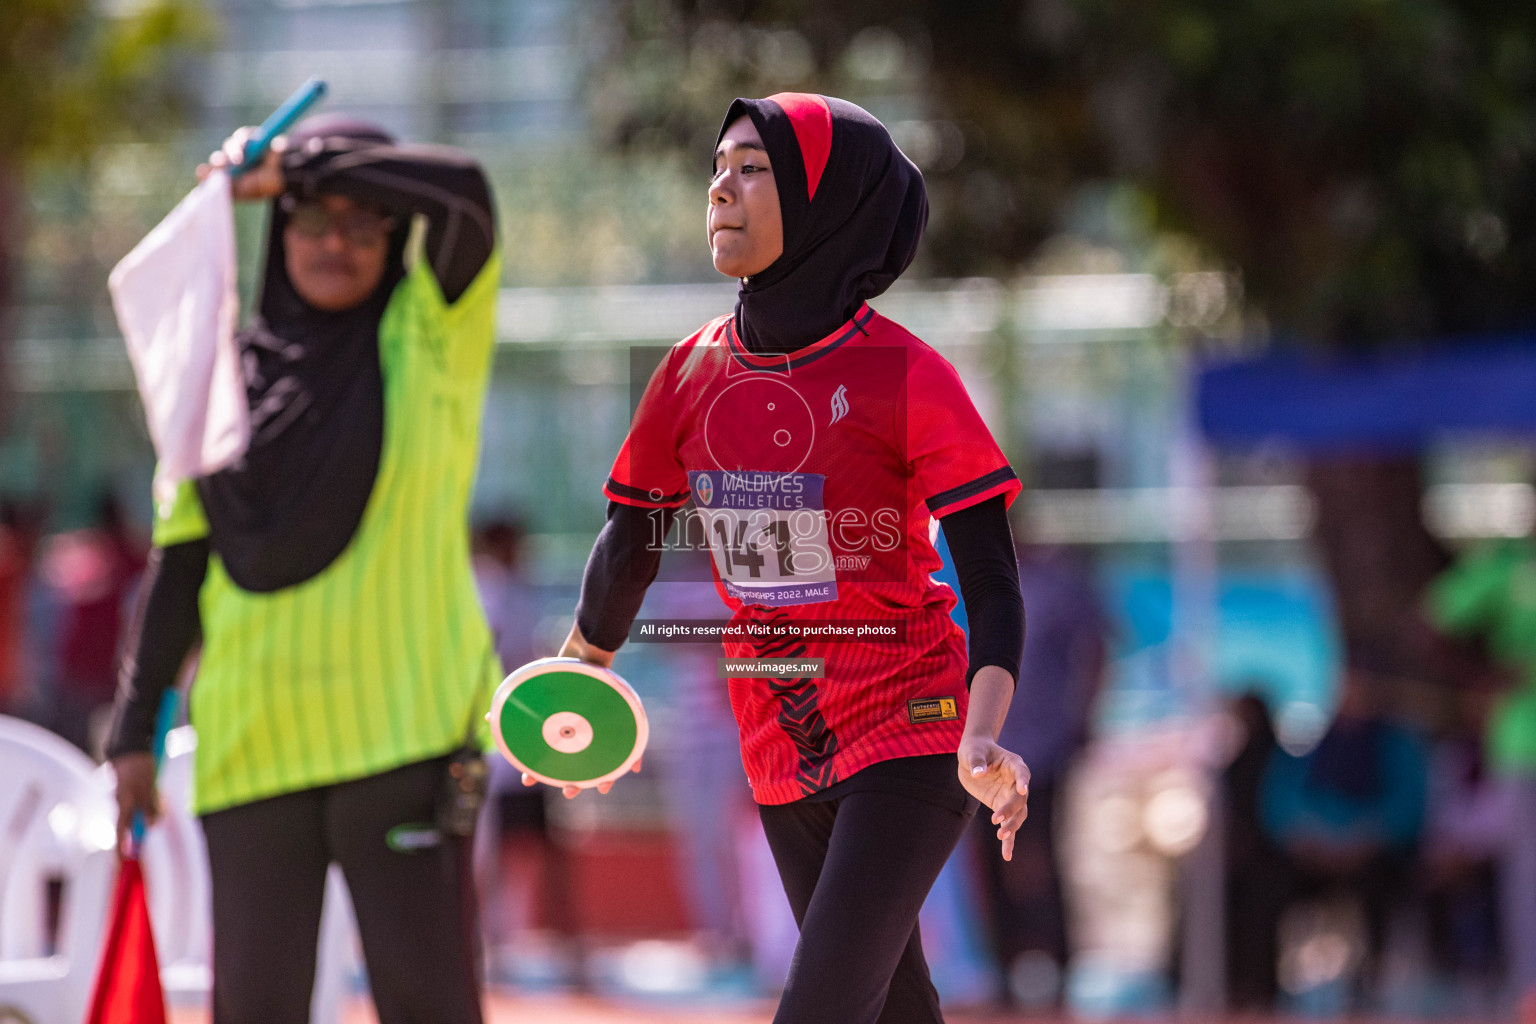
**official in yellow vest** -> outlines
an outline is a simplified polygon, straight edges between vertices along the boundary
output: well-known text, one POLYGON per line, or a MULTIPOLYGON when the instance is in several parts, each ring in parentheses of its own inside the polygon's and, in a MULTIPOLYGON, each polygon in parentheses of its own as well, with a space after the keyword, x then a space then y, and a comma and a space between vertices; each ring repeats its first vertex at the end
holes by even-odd
MULTIPOLYGON (((306 121, 253 170, 235 179, 236 198, 272 203, 258 317, 238 338, 252 421, 252 445, 239 465, 182 486, 173 503, 157 510, 153 550, 125 657, 109 752, 119 778, 120 842, 134 813, 155 810, 153 735, 158 702, 201 640, 189 711, 197 733, 193 801, 209 843, 214 913, 214 1021, 219 1024, 307 1022, 326 869, 338 862, 350 886, 380 1021, 481 1022, 473 935, 473 893, 462 779, 477 774, 479 717, 500 674, 470 570, 467 516, 492 348, 500 264, 489 184, 477 163, 457 149, 400 144, 371 124, 330 115, 306 121)), ((209 164, 235 161, 245 138, 242 129, 209 164)))

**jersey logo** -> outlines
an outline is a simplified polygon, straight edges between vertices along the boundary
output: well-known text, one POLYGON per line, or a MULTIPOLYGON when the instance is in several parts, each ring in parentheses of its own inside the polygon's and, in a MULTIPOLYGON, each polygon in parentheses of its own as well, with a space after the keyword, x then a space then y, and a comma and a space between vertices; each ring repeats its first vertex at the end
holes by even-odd
POLYGON ((828 425, 836 423, 847 415, 850 410, 847 394, 847 387, 841 384, 831 398, 832 416, 828 425))
POLYGON ((712 478, 707 474, 699 474, 693 490, 697 504, 707 506, 711 504, 713 496, 713 485, 712 478))
POLYGON ((915 699, 908 701, 909 723, 914 724, 958 720, 957 700, 951 696, 941 698, 915 699))

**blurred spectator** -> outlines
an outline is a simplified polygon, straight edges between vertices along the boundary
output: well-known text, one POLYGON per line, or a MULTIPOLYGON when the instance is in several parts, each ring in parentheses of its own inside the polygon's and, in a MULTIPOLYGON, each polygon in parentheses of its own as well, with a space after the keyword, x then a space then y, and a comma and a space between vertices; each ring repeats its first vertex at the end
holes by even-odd
POLYGON ((1012 861, 1003 861, 990 815, 976 815, 972 834, 981 868, 978 874, 990 923, 993 952, 1004 973, 1005 1000, 1036 1009, 1057 1005, 1061 994, 1060 980, 1070 952, 1057 842, 1056 806, 1066 772, 1087 738, 1090 712, 1104 672, 1106 619, 1091 577, 1075 556, 1062 549, 1023 547, 1018 564, 1027 623, 1023 658, 1016 692, 997 743, 1020 754, 1030 769, 1029 815, 1016 837, 1012 861))
POLYGON ((100 760, 116 685, 118 649, 131 591, 145 565, 148 540, 134 535, 116 499, 108 493, 99 499, 96 524, 92 528, 59 534, 50 539, 43 553, 41 570, 45 581, 59 597, 59 623, 53 692, 47 722, 51 729, 100 760))
POLYGON ((1418 735, 1386 718, 1381 690, 1386 679, 1370 670, 1368 661, 1355 660, 1345 672, 1339 706, 1333 723, 1314 750, 1297 758, 1278 750, 1269 762, 1261 796, 1261 814, 1265 833, 1284 855, 1284 871, 1276 880, 1281 906, 1328 897, 1353 897, 1359 901, 1365 924, 1364 980, 1373 981, 1391 913, 1409 879, 1415 851, 1423 830, 1429 765, 1427 749, 1418 735))
POLYGON ((488 521, 477 532, 473 540, 472 565, 477 587, 501 662, 508 673, 536 658, 534 638, 541 611, 537 589, 527 580, 524 566, 526 527, 516 517, 488 521))
MULTIPOLYGON (((656 645, 649 649, 665 659, 671 679, 667 720, 671 727, 657 753, 668 817, 679 844, 679 887, 688 900, 691 918, 712 949, 731 965, 747 962, 753 953, 742 886, 744 859, 739 844, 744 820, 752 829, 759 829, 739 750, 738 733, 725 682, 717 674, 718 643, 656 645)), ((706 551, 678 548, 664 560, 660 578, 648 590, 643 616, 660 619, 718 619, 720 609, 706 551)), ((772 892, 778 877, 772 873, 760 882, 772 892)))
MULTIPOLYGON (((481 897, 485 940, 494 968, 499 951, 514 947, 534 929, 542 912, 548 914, 556 931, 569 939, 575 931, 568 863, 552 842, 547 804, 548 787, 523 787, 518 770, 497 755, 491 759, 490 793, 476 838, 476 871, 481 897)), ((525 573, 525 527, 520 519, 509 517, 486 522, 473 536, 472 571, 504 674, 554 652, 539 649, 536 637, 542 606, 537 588, 525 573)))
POLYGON ((1500 854, 1500 910, 1511 989, 1519 1000, 1523 1024, 1536 1023, 1536 541, 1526 538, 1493 543, 1473 550, 1432 584, 1427 600, 1431 617, 1441 628, 1453 634, 1482 636, 1491 655, 1513 670, 1516 679, 1495 695, 1485 732, 1487 765, 1508 793, 1508 840, 1500 854))
POLYGON ((1485 991, 1496 976, 1501 957, 1497 900, 1497 860, 1508 839, 1512 793, 1488 773, 1479 739, 1486 695, 1476 691, 1460 694, 1462 708, 1475 708, 1436 742, 1432 758, 1423 857, 1423 880, 1430 928, 1429 934, 1434 966, 1457 981, 1485 991))
POLYGON ((1264 699, 1251 690, 1236 699, 1231 710, 1241 733, 1239 749, 1223 774, 1226 876, 1227 991, 1228 1007, 1238 1011, 1268 1011, 1278 994, 1277 967, 1279 958, 1277 924, 1283 908, 1285 868, 1282 856, 1264 831, 1260 804, 1266 770, 1279 751, 1273 721, 1264 699))
POLYGON ((0 714, 18 715, 30 695, 24 692, 23 668, 26 627, 27 597, 36 536, 20 506, 8 501, 0 506, 0 714))

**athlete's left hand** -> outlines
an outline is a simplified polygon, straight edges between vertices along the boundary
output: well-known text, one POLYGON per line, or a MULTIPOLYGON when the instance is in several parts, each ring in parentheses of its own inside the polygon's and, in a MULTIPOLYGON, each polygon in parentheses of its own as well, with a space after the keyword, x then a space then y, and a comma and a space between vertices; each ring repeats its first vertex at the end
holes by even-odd
MULTIPOLYGON (((606 651, 591 644, 583 637, 578 626, 573 622, 570 633, 559 652, 559 656, 576 658, 604 668, 611 667, 615 652, 606 651)), ((581 792, 581 788, 576 786, 563 786, 562 793, 566 799, 573 799, 581 792)), ((601 783, 596 787, 599 793, 606 794, 612 789, 613 781, 601 783)), ((523 785, 531 787, 538 784, 537 780, 525 773, 522 776, 523 785)), ((636 773, 641 771, 642 763, 638 758, 630 770, 636 773)))
POLYGON ((995 741, 979 736, 968 736, 962 739, 957 754, 959 780, 969 793, 992 810, 991 822, 999 826, 997 834, 1002 843, 1003 860, 1011 860, 1016 833, 1026 818, 1030 771, 1020 756, 1001 747, 995 741))

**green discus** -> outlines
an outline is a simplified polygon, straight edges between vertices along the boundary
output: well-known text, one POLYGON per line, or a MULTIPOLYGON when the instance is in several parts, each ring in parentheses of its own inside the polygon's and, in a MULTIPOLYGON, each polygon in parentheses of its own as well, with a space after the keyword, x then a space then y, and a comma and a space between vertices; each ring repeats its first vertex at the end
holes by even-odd
POLYGON ((648 738, 648 723, 641 702, 629 684, 614 672, 573 658, 546 658, 529 663, 508 676, 496 691, 488 717, 500 752, 512 764, 535 779, 551 785, 590 788, 623 776, 643 754, 648 738))

